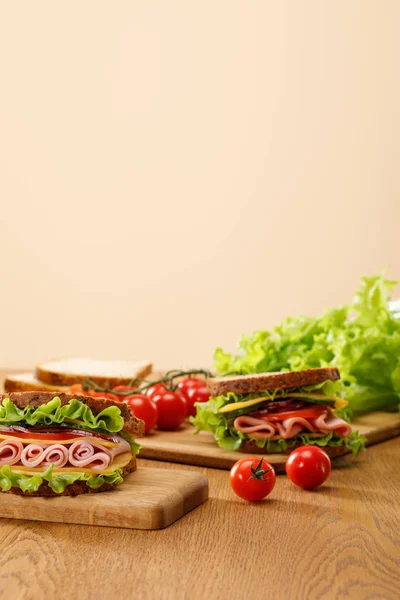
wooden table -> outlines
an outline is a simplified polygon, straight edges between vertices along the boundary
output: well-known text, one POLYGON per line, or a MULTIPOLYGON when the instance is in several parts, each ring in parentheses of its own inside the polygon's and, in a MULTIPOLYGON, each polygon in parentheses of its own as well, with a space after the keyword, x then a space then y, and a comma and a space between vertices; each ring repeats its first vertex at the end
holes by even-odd
POLYGON ((120 600, 128 598, 147 599, 251 599, 299 600, 341 598, 362 600, 399 598, 400 584, 400 442, 398 438, 371 447, 355 461, 349 456, 341 458, 341 468, 333 470, 329 479, 318 491, 308 492, 296 488, 283 476, 278 477, 275 489, 269 499, 259 504, 247 504, 234 496, 230 488, 227 471, 142 460, 138 468, 148 467, 198 470, 210 479, 210 500, 165 530, 143 531, 10 520, 0 520, 0 597, 7 599, 46 599, 69 600, 113 598, 120 600))

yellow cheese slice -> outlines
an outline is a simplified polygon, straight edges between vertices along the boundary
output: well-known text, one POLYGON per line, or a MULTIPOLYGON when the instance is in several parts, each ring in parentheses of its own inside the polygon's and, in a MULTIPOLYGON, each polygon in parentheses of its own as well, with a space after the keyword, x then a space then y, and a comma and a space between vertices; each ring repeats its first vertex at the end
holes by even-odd
POLYGON ((52 440, 29 438, 24 438, 16 436, 0 434, 0 440, 9 439, 15 440, 16 439, 20 440, 24 444, 28 444, 30 443, 43 445, 60 444, 71 444, 77 441, 85 440, 91 442, 95 442, 103 446, 110 448, 116 448, 120 447, 121 443, 115 443, 106 441, 100 438, 92 437, 89 436, 71 437, 71 439, 59 440, 52 440))
MULTIPOLYGON (((320 400, 326 399, 335 402, 334 408, 337 409, 343 408, 348 405, 348 401, 340 398, 327 396, 319 393, 305 392, 297 392, 295 393, 288 393, 287 395, 280 397, 277 396, 276 399, 285 400, 291 398, 305 398, 320 400)), ((234 411, 264 402, 270 401, 268 395, 263 397, 255 398, 247 401, 235 402, 228 404, 220 408, 218 412, 221 413, 228 413, 234 411)))
MULTIPOLYGON (((133 456, 131 452, 125 452, 116 456, 110 465, 106 468, 101 470, 84 467, 71 467, 53 468, 53 475, 69 473, 84 473, 92 475, 108 474, 114 471, 118 468, 122 468, 129 463, 133 456)), ((32 468, 21 466, 13 466, 11 468, 13 472, 28 475, 37 475, 45 472, 48 467, 44 468, 32 468)))

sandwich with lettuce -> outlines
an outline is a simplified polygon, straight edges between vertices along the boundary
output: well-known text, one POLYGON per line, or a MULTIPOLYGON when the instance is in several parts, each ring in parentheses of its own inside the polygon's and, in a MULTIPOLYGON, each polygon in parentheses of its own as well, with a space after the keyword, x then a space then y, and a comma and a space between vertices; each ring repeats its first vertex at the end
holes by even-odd
POLYGON ((345 417, 346 401, 336 395, 336 387, 340 377, 338 368, 316 368, 294 372, 270 372, 257 374, 228 376, 209 379, 207 383, 211 396, 208 402, 196 404, 196 416, 191 419, 198 431, 205 430, 211 431, 220 448, 255 453, 271 453, 284 452, 300 445, 314 444, 325 448, 331 456, 350 450, 355 454, 364 447, 365 439, 352 429, 345 417))
POLYGON ((0 395, 0 491, 26 495, 45 496, 76 495, 91 492, 101 492, 111 490, 121 483, 127 475, 136 469, 136 455, 140 448, 133 437, 144 435, 144 422, 134 417, 126 405, 106 399, 72 395, 54 392, 14 392, 0 395))

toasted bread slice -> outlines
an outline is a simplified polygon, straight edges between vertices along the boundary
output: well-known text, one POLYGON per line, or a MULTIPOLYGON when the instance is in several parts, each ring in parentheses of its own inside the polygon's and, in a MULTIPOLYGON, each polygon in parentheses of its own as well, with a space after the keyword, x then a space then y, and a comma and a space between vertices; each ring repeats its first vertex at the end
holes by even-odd
POLYGON ((103 410, 111 406, 116 406, 121 410, 121 415, 125 422, 122 430, 136 437, 144 435, 144 422, 133 415, 129 407, 125 404, 107 399, 86 396, 52 392, 38 392, 13 392, 0 394, 0 402, 5 398, 9 398, 18 408, 23 409, 29 405, 36 408, 51 401, 55 397, 59 397, 61 401, 62 406, 69 403, 74 398, 86 404, 92 411, 95 416, 103 410))
MULTIPOLYGON (((79 481, 79 480, 71 484, 67 485, 62 493, 56 493, 51 489, 46 481, 41 484, 36 492, 24 492, 18 487, 12 487, 4 493, 9 493, 27 496, 44 496, 49 497, 70 496, 74 496, 87 493, 95 493, 113 490, 116 487, 121 484, 115 484, 105 483, 98 488, 95 489, 88 486, 85 481, 79 481)), ((132 455, 132 458, 128 464, 124 467, 122 469, 121 477, 124 479, 130 473, 137 469, 136 457, 132 455)))
POLYGON ((55 391, 66 392, 69 388, 61 385, 57 386, 44 383, 40 381, 30 372, 25 373, 11 374, 7 376, 4 382, 4 390, 9 392, 14 391, 55 391))
POLYGON ((126 385, 132 380, 146 377, 152 370, 152 363, 148 361, 135 361, 97 360, 82 358, 64 358, 66 359, 54 360, 43 363, 35 367, 35 377, 42 382, 54 386, 70 386, 76 383, 80 383, 84 382, 89 378, 102 387, 112 388, 118 385, 126 385))
POLYGON ((286 372, 270 372, 237 376, 220 377, 208 379, 207 386, 212 396, 224 395, 229 392, 240 394, 244 394, 269 390, 295 388, 318 384, 329 380, 334 381, 340 379, 340 375, 337 368, 317 368, 300 371, 286 372))

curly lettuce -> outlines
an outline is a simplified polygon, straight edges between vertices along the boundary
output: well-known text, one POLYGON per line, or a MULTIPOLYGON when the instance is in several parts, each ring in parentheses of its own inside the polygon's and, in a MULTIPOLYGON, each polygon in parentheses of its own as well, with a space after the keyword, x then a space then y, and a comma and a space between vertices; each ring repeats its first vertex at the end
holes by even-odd
MULTIPOLYGON (((239 450, 244 440, 250 440, 249 436, 237 430, 233 426, 234 419, 241 414, 245 414, 246 410, 239 410, 228 413, 218 413, 219 409, 229 403, 240 402, 244 396, 230 392, 225 396, 211 397, 208 402, 196 403, 196 416, 189 419, 196 426, 196 433, 202 430, 210 431, 221 448, 229 450, 239 450)), ((326 446, 344 446, 357 455, 359 451, 365 448, 366 439, 355 430, 347 437, 340 437, 332 431, 321 437, 316 437, 307 432, 301 433, 293 438, 286 440, 282 439, 276 440, 265 439, 261 440, 255 440, 257 446, 263 449, 268 453, 279 453, 292 449, 296 444, 326 446)))
POLYGON ((0 486, 3 491, 7 491, 14 487, 18 487, 24 492, 37 492, 41 484, 46 481, 51 489, 57 494, 61 494, 67 486, 78 481, 85 481, 90 488, 95 489, 101 487, 104 483, 115 484, 119 484, 123 482, 122 469, 118 468, 110 474, 100 474, 95 476, 84 473, 53 473, 54 465, 50 465, 43 473, 32 475, 27 475, 13 471, 9 465, 4 465, 0 470, 0 486))
POLYGON ((351 304, 326 310, 320 317, 289 317, 270 331, 260 330, 247 337, 243 335, 238 345, 240 351, 237 355, 226 353, 219 347, 215 352, 215 365, 219 374, 234 373, 244 374, 262 372, 296 370, 333 366, 339 368, 342 380, 335 382, 335 392, 348 400, 350 410, 355 413, 389 409, 396 406, 400 399, 400 311, 399 304, 389 302, 391 291, 398 282, 385 280, 383 275, 364 278, 351 304))
POLYGON ((50 401, 35 408, 29 405, 22 409, 13 404, 9 398, 4 398, 0 406, 0 424, 5 424, 9 425, 18 423, 30 426, 41 425, 58 425, 64 423, 77 425, 90 430, 99 430, 112 433, 119 432, 125 424, 120 409, 116 406, 111 406, 104 409, 97 416, 93 415, 91 408, 77 399, 73 399, 62 407, 60 398, 57 396, 50 401))

